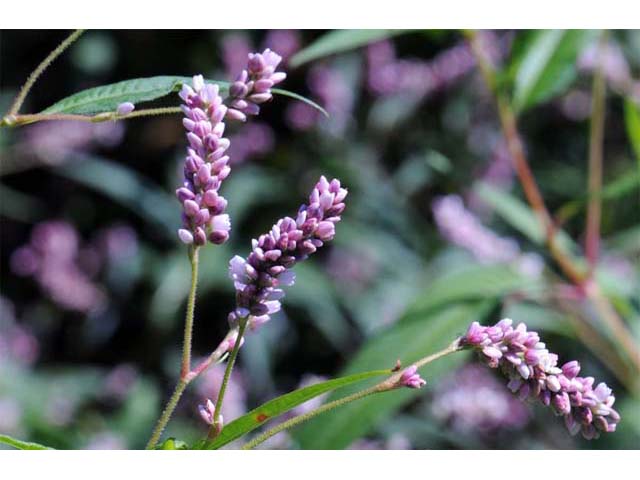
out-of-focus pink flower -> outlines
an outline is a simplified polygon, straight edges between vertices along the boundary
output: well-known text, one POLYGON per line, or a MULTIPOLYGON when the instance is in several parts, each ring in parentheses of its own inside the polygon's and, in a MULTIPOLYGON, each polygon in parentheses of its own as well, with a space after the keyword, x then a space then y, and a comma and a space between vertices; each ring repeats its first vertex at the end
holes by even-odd
POLYGON ((37 360, 40 348, 38 340, 30 333, 28 329, 18 324, 16 320, 13 304, 7 299, 0 295, 0 367, 3 363, 14 362, 20 365, 27 366, 32 364, 37 360))
POLYGON ((70 121, 58 121, 54 122, 41 122, 25 127, 24 136, 24 141, 27 147, 33 151, 44 163, 57 164, 61 162, 72 153, 84 153, 95 147, 113 147, 120 143, 124 135, 125 128, 122 122, 89 123, 70 121))
POLYGON ((225 35, 222 39, 222 54, 226 72, 228 78, 233 78, 241 71, 245 68, 248 55, 251 53, 252 49, 251 42, 247 35, 240 33, 233 33, 225 35))
POLYGON ((522 254, 517 242, 513 239, 501 237, 484 226, 476 216, 466 209, 462 200, 458 195, 449 195, 435 199, 432 207, 437 226, 443 236, 452 243, 471 252, 479 262, 488 264, 497 263, 511 263, 523 274, 534 278, 540 275, 544 267, 543 261, 537 254, 531 253, 522 254))
POLYGON ((89 439, 85 449, 90 450, 123 450, 127 448, 125 439, 120 435, 114 432, 106 431, 92 435, 89 439))
POLYGON ((239 132, 234 135, 229 137, 231 144, 229 150, 230 164, 240 164, 253 157, 265 155, 269 153, 273 150, 275 143, 275 135, 273 130, 268 124, 257 122, 245 124, 239 132))
POLYGON ((300 36, 298 30, 281 30, 270 30, 267 34, 263 42, 264 48, 270 48, 279 53, 282 57, 284 65, 286 64, 290 57, 300 49, 300 36))
POLYGON ((22 417, 23 413, 19 402, 14 399, 6 397, 0 397, 0 431, 4 434, 15 435, 19 433, 21 429, 22 417))
POLYGON ((501 430, 517 430, 523 428, 529 420, 529 413, 526 407, 506 391, 504 387, 486 368, 476 365, 469 365, 460 369, 450 377, 445 380, 436 388, 431 406, 431 412, 435 418, 450 425, 454 430, 460 433, 492 434, 501 430))
POLYGON ((103 386, 104 395, 115 398, 116 400, 121 401, 125 399, 138 378, 138 373, 135 367, 129 364, 121 364, 112 369, 105 378, 103 386))
POLYGON ((105 295, 99 287, 93 284, 88 275, 82 271, 78 263, 80 237, 73 226, 63 221, 47 221, 34 226, 29 244, 19 248, 13 254, 11 258, 11 267, 15 274, 26 276, 33 276, 40 286, 53 301, 64 308, 85 313, 96 311, 104 307, 105 295))
POLYGON ((577 63, 580 70, 587 72, 593 72, 599 64, 602 66, 603 73, 609 84, 613 89, 621 93, 630 93, 633 81, 629 65, 619 45, 610 39, 602 49, 598 42, 594 42, 590 44, 583 50, 578 58, 577 63))

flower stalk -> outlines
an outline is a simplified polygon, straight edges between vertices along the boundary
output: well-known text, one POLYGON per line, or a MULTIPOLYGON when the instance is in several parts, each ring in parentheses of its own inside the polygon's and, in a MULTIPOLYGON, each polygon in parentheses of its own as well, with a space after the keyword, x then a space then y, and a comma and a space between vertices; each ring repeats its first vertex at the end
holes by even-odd
POLYGON ((254 448, 280 432, 294 427, 324 413, 374 394, 381 393, 404 387, 416 388, 407 384, 405 380, 407 370, 414 372, 414 367, 419 368, 447 355, 464 349, 460 342, 460 337, 444 349, 431 355, 425 357, 415 362, 407 369, 398 371, 378 384, 325 404, 305 414, 294 417, 262 433, 241 447, 244 450, 249 450, 254 448))
POLYGON ((50 53, 36 68, 29 76, 27 80, 19 92, 5 118, 10 118, 17 115, 29 92, 39 77, 58 56, 59 56, 86 31, 82 29, 78 29, 73 32, 50 53))
POLYGON ((589 275, 592 276, 596 266, 598 258, 600 243, 601 204, 603 157, 603 150, 605 115, 606 87, 602 64, 604 52, 607 42, 606 30, 601 36, 598 51, 598 59, 594 75, 592 87, 589 151, 589 166, 588 189, 589 197, 587 213, 587 223, 585 247, 585 252, 589 267, 589 275))

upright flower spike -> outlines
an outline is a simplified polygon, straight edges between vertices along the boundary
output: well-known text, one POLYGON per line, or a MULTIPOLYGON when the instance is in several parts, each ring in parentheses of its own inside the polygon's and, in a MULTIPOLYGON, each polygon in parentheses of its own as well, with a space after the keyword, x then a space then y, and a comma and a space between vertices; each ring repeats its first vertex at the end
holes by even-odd
POLYGON ((344 200, 348 191, 341 187, 340 180, 334 179, 329 182, 323 175, 314 188, 309 198, 309 203, 301 206, 295 219, 288 217, 279 220, 269 232, 252 241, 253 250, 246 260, 239 256, 233 257, 230 262, 229 274, 234 282, 237 308, 229 315, 229 320, 232 325, 240 318, 249 317, 248 327, 253 330, 270 319, 270 315, 280 310, 281 305, 279 300, 284 297, 284 291, 279 287, 293 285, 295 277, 291 269, 296 263, 307 258, 326 242, 332 240, 335 234, 335 224, 340 221, 340 215, 345 207, 344 200))
POLYGON ((198 410, 200 415, 204 422, 211 426, 214 422, 213 418, 215 410, 215 404, 208 398, 205 405, 198 405, 198 410))
POLYGON ((286 72, 275 72, 282 59, 280 55, 267 48, 261 53, 249 53, 248 58, 247 68, 240 73, 229 89, 230 102, 227 117, 235 120, 246 121, 247 115, 257 115, 260 111, 259 105, 272 99, 271 88, 286 79, 286 72))
POLYGON ((184 181, 182 186, 176 190, 176 194, 183 207, 183 228, 178 231, 179 239, 186 244, 204 245, 208 239, 215 244, 222 244, 228 239, 230 228, 229 216, 224 213, 227 205, 226 199, 218 194, 222 181, 230 174, 229 157, 225 153, 230 144, 229 140, 223 137, 225 125, 222 121, 228 109, 223 103, 217 85, 205 83, 202 75, 193 76, 193 87, 184 84, 180 93, 184 103, 181 107, 185 115, 183 121, 189 144, 184 166, 184 181))
POLYGON ((585 439, 598 438, 601 433, 615 431, 620 419, 618 412, 612 408, 615 398, 605 383, 600 383, 593 389, 594 377, 579 377, 580 366, 577 361, 568 362, 561 367, 557 366, 558 356, 548 351, 536 332, 528 332, 525 323, 520 323, 514 329, 512 319, 503 319, 494 326, 484 327, 474 321, 460 343, 471 347, 478 351, 483 361, 492 368, 499 368, 509 379, 508 388, 522 399, 536 399, 546 406, 550 406, 556 415, 563 415, 568 430, 574 435, 580 431, 585 439))

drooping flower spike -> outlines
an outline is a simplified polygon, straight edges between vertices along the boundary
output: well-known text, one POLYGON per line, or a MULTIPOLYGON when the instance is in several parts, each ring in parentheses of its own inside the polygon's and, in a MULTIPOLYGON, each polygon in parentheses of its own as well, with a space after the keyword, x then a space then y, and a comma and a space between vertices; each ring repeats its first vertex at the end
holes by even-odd
POLYGON ((239 318, 249 317, 248 327, 253 330, 270 319, 270 315, 279 311, 281 307, 280 299, 284 297, 284 292, 280 287, 292 285, 295 277, 291 268, 298 262, 305 259, 328 241, 332 240, 335 234, 335 224, 340 221, 340 215, 345 207, 344 200, 348 191, 341 187, 340 180, 334 179, 329 182, 323 175, 315 186, 309 198, 309 203, 301 206, 295 219, 288 217, 279 220, 269 232, 252 241, 253 250, 246 260, 239 256, 233 257, 230 262, 229 274, 234 282, 237 308, 229 315, 229 320, 232 325, 236 324, 239 318))
POLYGON ((461 344, 472 347, 479 352, 483 361, 492 368, 498 368, 509 379, 508 388, 522 399, 536 399, 546 406, 550 406, 555 414, 564 416, 565 424, 573 436, 580 431, 585 439, 598 438, 601 433, 615 431, 620 419, 618 412, 612 408, 615 398, 605 383, 600 383, 593 389, 594 377, 579 377, 580 367, 578 361, 571 361, 558 368, 558 355, 549 352, 537 333, 528 331, 525 323, 520 323, 514 329, 512 319, 503 319, 494 326, 484 327, 475 322, 471 324, 465 336, 461 340, 461 344))
POLYGON ((183 227, 178 232, 180 240, 186 244, 204 245, 208 239, 215 244, 223 244, 229 237, 230 223, 229 216, 224 213, 227 205, 226 199, 218 194, 222 181, 230 174, 229 157, 225 153, 230 144, 229 140, 223 137, 225 125, 222 121, 228 109, 223 103, 217 85, 205 83, 202 75, 193 76, 193 87, 184 84, 180 93, 184 103, 181 107, 185 115, 183 121, 189 144, 184 166, 184 181, 182 186, 176 190, 176 194, 183 206, 183 227))
POLYGON ((272 99, 271 88, 286 79, 286 72, 275 72, 282 59, 280 55, 267 48, 261 53, 249 53, 248 58, 247 68, 240 73, 234 83, 230 86, 229 93, 231 100, 227 114, 227 118, 244 121, 247 115, 257 115, 260 111, 259 105, 272 99))

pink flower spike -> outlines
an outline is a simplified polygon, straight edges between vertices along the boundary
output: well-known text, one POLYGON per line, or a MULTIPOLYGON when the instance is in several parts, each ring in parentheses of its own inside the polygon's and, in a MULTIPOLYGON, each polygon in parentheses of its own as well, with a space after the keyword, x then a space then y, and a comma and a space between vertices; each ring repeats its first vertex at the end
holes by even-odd
POLYGON ((411 388, 417 389, 421 387, 426 384, 426 380, 422 379, 419 373, 417 373, 417 365, 411 365, 402 372, 399 382, 399 385, 404 386, 411 388))

